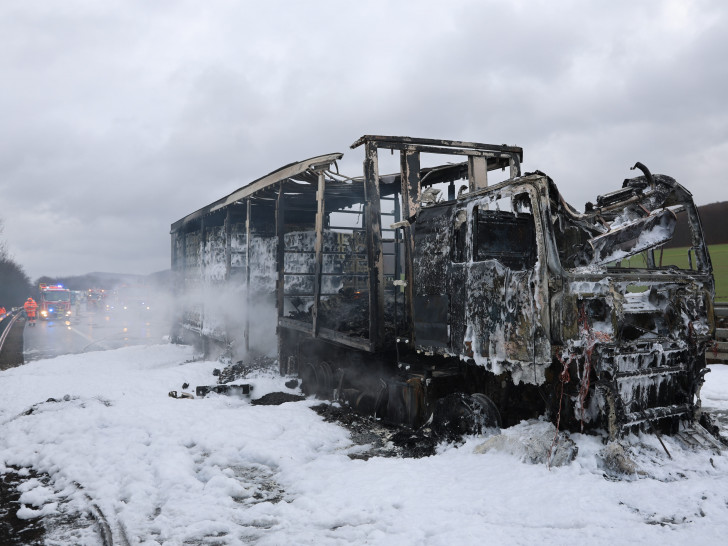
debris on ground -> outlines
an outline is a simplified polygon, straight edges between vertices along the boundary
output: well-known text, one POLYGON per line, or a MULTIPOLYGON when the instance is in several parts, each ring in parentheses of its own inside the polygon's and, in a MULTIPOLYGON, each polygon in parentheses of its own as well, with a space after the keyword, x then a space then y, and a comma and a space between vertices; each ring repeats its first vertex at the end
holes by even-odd
POLYGON ((337 404, 328 404, 324 403, 311 408, 328 422, 336 422, 349 430, 353 443, 366 448, 359 452, 349 455, 350 458, 367 460, 371 457, 390 457, 419 458, 434 455, 439 440, 421 430, 414 430, 392 425, 388 425, 372 417, 368 417, 356 412, 351 408, 337 404))
POLYGON ((4 546, 20 545, 31 546, 49 544, 85 544, 96 543, 97 532, 97 523, 89 512, 88 507, 78 502, 68 491, 55 491, 49 474, 27 467, 7 466, 0 474, 0 543, 4 546))
POLYGON ((251 401, 251 405, 280 405, 289 402, 296 402, 305 400, 305 396, 282 392, 273 392, 265 395, 260 398, 251 401))
POLYGON ((39 477, 33 472, 25 471, 25 476, 21 476, 18 469, 10 469, 10 471, 0 475, 0 543, 10 545, 16 544, 37 545, 44 545, 45 530, 40 519, 22 519, 17 516, 21 496, 20 485, 30 479, 39 477))
POLYGON ((244 360, 239 361, 234 364, 227 366, 222 370, 215 370, 219 373, 212 372, 218 377, 218 383, 223 384, 247 378, 250 373, 254 371, 266 370, 278 370, 277 359, 263 355, 259 355, 248 360, 244 360))
POLYGON ((728 448, 728 437, 721 435, 719 426, 716 423, 720 416, 717 411, 715 416, 708 413, 704 412, 700 414, 699 424, 705 429, 718 441, 724 446, 728 448))
POLYGON ((610 442, 606 447, 599 452, 599 460, 600 466, 605 470, 605 477, 612 479, 619 479, 641 475, 645 475, 644 471, 639 470, 634 461, 632 460, 624 446, 619 442, 610 442))
POLYGON ((203 397, 212 392, 219 394, 234 396, 249 396, 254 387, 250 384, 219 384, 221 385, 205 386, 197 386, 195 392, 198 397, 203 397))
POLYGON ((172 398, 181 399, 194 399, 194 395, 190 394, 192 393, 182 392, 178 393, 178 392, 173 390, 168 393, 168 396, 172 398))
POLYGON ((565 432, 558 432, 551 422, 530 420, 501 431, 503 433, 490 437, 473 451, 480 454, 496 451, 512 455, 529 464, 547 464, 554 467, 563 466, 573 461, 577 454, 578 448, 565 432))

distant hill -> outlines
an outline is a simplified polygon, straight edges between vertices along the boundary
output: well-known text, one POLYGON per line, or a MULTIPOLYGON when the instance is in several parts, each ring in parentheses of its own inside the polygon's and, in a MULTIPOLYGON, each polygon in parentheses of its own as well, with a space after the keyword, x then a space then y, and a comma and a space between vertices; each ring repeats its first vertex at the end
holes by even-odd
POLYGON ((96 288, 110 290, 124 286, 150 285, 156 288, 162 288, 171 281, 171 272, 166 270, 148 275, 113 273, 105 272, 94 272, 83 275, 60 277, 41 277, 36 281, 36 287, 38 283, 56 284, 60 284, 72 290, 86 290, 90 288, 96 288))
MULTIPOLYGON (((715 245, 728 243, 728 201, 699 206, 698 209, 706 241, 708 245, 715 245)), ((681 218, 678 222, 673 239, 666 246, 672 248, 691 246, 689 231, 685 220, 681 218)))

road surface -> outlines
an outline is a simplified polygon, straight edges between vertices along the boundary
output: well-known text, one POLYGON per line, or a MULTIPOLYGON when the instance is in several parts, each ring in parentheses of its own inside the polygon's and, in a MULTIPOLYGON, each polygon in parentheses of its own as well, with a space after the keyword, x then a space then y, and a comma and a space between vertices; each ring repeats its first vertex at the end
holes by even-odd
POLYGON ((169 334, 169 323, 164 313, 156 313, 144 310, 129 311, 121 309, 108 312, 100 310, 85 310, 82 306, 80 312, 72 317, 61 319, 37 320, 35 327, 26 323, 24 334, 24 362, 54 357, 62 355, 120 348, 126 346, 160 342, 164 336, 169 334))

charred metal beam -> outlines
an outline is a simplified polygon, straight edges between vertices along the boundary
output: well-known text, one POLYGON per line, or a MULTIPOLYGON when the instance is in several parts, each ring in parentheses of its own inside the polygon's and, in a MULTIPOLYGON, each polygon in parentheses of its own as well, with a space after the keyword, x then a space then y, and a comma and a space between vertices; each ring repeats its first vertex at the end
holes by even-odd
POLYGON ((504 166, 508 166, 511 160, 517 152, 512 153, 477 149, 467 149, 425 146, 409 144, 403 144, 395 143, 380 147, 384 149, 425 153, 448 155, 479 156, 491 159, 504 159, 504 166))
POLYGON ((279 317, 278 321, 278 325, 282 327, 312 335, 312 325, 308 323, 286 317, 279 317))
POLYGON ((225 281, 229 283, 232 265, 232 254, 231 250, 232 240, 232 229, 231 208, 227 207, 224 223, 225 243, 225 281))
POLYGON ((338 344, 369 352, 373 352, 375 349, 372 342, 362 338, 357 338, 326 328, 320 328, 318 335, 319 338, 334 342, 338 344))
POLYGON ((276 261, 276 270, 277 274, 276 285, 276 296, 277 314, 279 318, 283 317, 285 304, 285 278, 284 274, 285 254, 285 220, 286 204, 284 187, 286 182, 282 180, 279 184, 279 191, 276 206, 276 232, 277 238, 276 261))
POLYGON ((521 172, 520 164, 520 160, 517 154, 515 154, 510 156, 510 179, 514 179, 520 176, 521 172))
POLYGON ((314 299, 312 312, 313 330, 313 337, 317 336, 319 328, 318 316, 321 292, 321 287, 323 251, 324 206, 325 196, 325 179, 323 171, 320 171, 318 177, 318 190, 316 194, 317 206, 317 210, 315 222, 315 243, 314 248, 315 256, 314 299))
MULTIPOLYGON (((372 342, 366 339, 353 337, 327 328, 319 328, 318 338, 333 342, 346 347, 350 347, 368 352, 373 352, 375 348, 372 342)), ((277 322, 280 327, 304 333, 313 336, 313 329, 311 324, 285 317, 281 317, 277 322)))
POLYGON ((183 287, 186 291, 186 280, 187 258, 187 243, 186 239, 187 237, 187 233, 185 229, 183 229, 177 233, 181 233, 181 261, 182 281, 183 287))
POLYGON ((174 273, 177 269, 177 264, 178 260, 177 253, 177 247, 179 236, 179 232, 173 230, 171 240, 171 259, 170 268, 174 273))
POLYGON ((670 209, 665 210, 616 228, 604 234, 593 238, 588 241, 594 258, 592 262, 596 264, 603 264, 618 259, 625 258, 669 240, 672 236, 677 219, 674 213, 670 209), (650 234, 653 237, 645 237, 650 234))
MULTIPOLYGON (((401 154, 401 183, 402 211, 404 219, 409 219, 416 215, 419 209, 420 187, 420 154, 415 152, 403 152, 401 154)), ((413 268, 414 242, 412 231, 408 226, 401 230, 404 234, 405 264, 405 304, 407 313, 408 329, 407 335, 411 337, 414 331, 414 272, 413 268)))
POLYGON ((181 226, 195 220, 203 215, 244 200, 254 194, 266 190, 270 190, 271 186, 275 186, 279 181, 291 178, 303 176, 309 169, 324 165, 328 166, 344 156, 340 153, 334 153, 315 157, 286 165, 262 177, 255 180, 224 197, 188 215, 172 224, 172 230, 176 230, 181 226))
MULTIPOLYGON (((393 234, 394 240, 394 281, 399 281, 402 274, 401 267, 402 245, 400 241, 402 240, 401 234, 395 229, 393 234)), ((401 221, 401 194, 394 194, 394 220, 396 224, 401 221)), ((394 293, 394 323, 395 333, 397 332, 398 316, 398 300, 397 296, 400 291, 398 287, 393 285, 394 293)))
POLYGON ((401 192, 403 204, 404 217, 409 218, 413 216, 417 213, 419 207, 420 191, 420 156, 418 152, 408 151, 403 151, 400 153, 401 173, 401 192))
MULTIPOLYGON (((403 145, 420 146, 424 148, 451 148, 446 153, 462 153, 468 150, 484 150, 494 152, 505 152, 509 154, 517 154, 521 162, 523 159, 523 150, 521 147, 504 145, 497 145, 462 141, 406 137, 398 136, 364 135, 350 146, 354 149, 363 144, 373 143, 377 148, 394 149, 401 149, 397 147, 403 145), (459 147, 463 151, 456 151, 459 147)), ((420 151, 427 151, 430 153, 444 153, 442 152, 434 152, 429 149, 424 149, 420 151)))
POLYGON ((244 334, 245 342, 245 348, 246 352, 249 351, 250 343, 250 291, 251 269, 250 263, 251 253, 251 213, 252 209, 251 204, 251 197, 246 198, 246 284, 246 295, 245 302, 246 302, 244 334))
POLYGON ((384 310, 383 287, 383 263, 381 227, 380 223, 381 213, 379 187, 377 147, 367 142, 363 167, 365 175, 365 220, 367 249, 369 272, 369 338, 374 347, 379 348, 383 338, 383 314, 384 310))
POLYGON ((685 207, 691 223, 698 227, 692 233, 692 247, 695 251, 697 263, 697 269, 706 270, 712 273, 712 264, 703 235, 703 230, 697 208, 691 200, 685 207))
POLYGON ((470 156, 468 159, 468 173, 469 191, 472 192, 482 189, 487 188, 488 184, 487 170, 487 158, 475 156, 470 156))
MULTIPOLYGON (((207 234, 205 218, 204 215, 200 220, 199 244, 198 257, 198 264, 199 275, 201 279, 204 279, 205 269, 204 264, 205 254, 206 232, 207 234)), ((204 316, 206 304, 203 298, 201 305, 201 321, 204 316)), ((204 343, 207 343, 207 340, 203 340, 204 343)))

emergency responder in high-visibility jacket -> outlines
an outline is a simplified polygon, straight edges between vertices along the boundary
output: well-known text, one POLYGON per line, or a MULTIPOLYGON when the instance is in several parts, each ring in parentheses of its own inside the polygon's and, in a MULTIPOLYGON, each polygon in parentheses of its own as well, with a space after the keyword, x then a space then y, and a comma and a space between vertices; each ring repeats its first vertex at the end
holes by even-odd
POLYGON ((24 308, 30 325, 34 326, 36 322, 36 315, 37 303, 30 296, 24 304, 24 308))
POLYGON ((2 306, 0 306, 0 319, 4 317, 7 313, 6 314, 6 309, 2 306))

